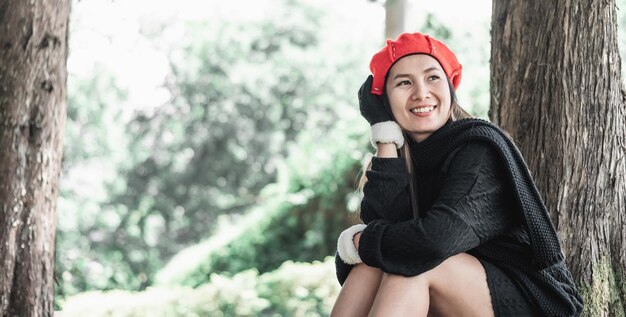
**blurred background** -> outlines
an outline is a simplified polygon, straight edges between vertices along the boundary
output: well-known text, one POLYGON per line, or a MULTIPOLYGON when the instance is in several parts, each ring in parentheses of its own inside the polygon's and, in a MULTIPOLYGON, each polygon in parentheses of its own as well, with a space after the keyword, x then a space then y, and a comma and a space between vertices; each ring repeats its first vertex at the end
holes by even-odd
MULTIPOLYGON (((333 257, 339 232, 359 219, 355 213, 362 197, 354 189, 363 160, 375 150, 369 144, 369 126, 358 112, 357 90, 368 74, 370 57, 385 44, 385 1, 353 0, 259 0, 239 1, 92 0, 72 2, 68 87, 69 101, 57 226, 55 309, 65 316, 327 316, 339 290, 334 271, 333 257)), ((473 115, 486 119, 489 106, 489 73, 491 1, 413 1, 408 1, 406 31, 428 33, 446 43, 456 53, 464 72, 458 95, 461 105, 473 115)), ((620 9, 620 48, 625 17, 620 9)))

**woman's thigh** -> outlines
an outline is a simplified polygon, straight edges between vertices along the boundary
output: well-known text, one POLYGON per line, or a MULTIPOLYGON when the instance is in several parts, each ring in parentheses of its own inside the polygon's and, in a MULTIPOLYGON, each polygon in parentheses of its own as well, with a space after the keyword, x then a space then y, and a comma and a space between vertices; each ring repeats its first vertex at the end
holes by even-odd
POLYGON ((485 269, 478 259, 466 253, 462 253, 447 259, 438 266, 429 272, 430 307, 429 316, 494 316, 494 312, 485 269))
POLYGON ((389 274, 384 274, 371 312, 371 316, 473 316, 489 317, 494 315, 488 286, 484 268, 476 258, 468 254, 462 253, 449 258, 436 267, 424 273, 414 277, 406 277, 389 274))
POLYGON ((331 316, 367 316, 375 297, 379 287, 383 273, 380 269, 371 267, 361 262, 352 269, 342 287, 331 313, 331 316))

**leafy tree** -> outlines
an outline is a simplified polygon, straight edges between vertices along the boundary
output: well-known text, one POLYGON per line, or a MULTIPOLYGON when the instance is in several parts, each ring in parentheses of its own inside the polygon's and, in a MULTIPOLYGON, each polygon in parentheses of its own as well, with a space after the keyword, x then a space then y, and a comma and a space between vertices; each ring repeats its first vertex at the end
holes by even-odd
POLYGON ((336 239, 341 231, 350 225, 359 221, 354 212, 361 198, 355 191, 355 183, 362 164, 359 159, 364 156, 369 134, 363 126, 354 124, 347 119, 326 133, 336 136, 333 143, 318 144, 318 133, 305 133, 300 136, 298 145, 291 148, 290 154, 281 168, 279 181, 265 187, 259 199, 260 203, 234 224, 223 226, 220 231, 205 241, 180 252, 157 274, 157 282, 162 285, 181 285, 198 286, 207 282, 213 273, 232 274, 253 268, 262 273, 274 270, 286 260, 309 261, 320 260, 336 251, 336 239), (303 170, 302 166, 310 167, 303 170))
POLYGON ((64 226, 59 235, 59 249, 72 252, 60 252, 57 276, 62 283, 59 294, 63 296, 87 289, 142 289, 151 284, 154 273, 174 254, 186 246, 212 235, 220 217, 233 217, 259 203, 258 193, 265 185, 276 181, 277 170, 300 134, 306 131, 313 138, 333 142, 327 132, 342 118, 358 118, 354 95, 360 82, 357 67, 366 64, 362 51, 371 51, 371 37, 360 33, 364 26, 348 25, 355 35, 353 44, 339 34, 333 34, 337 24, 324 19, 328 13, 323 5, 280 0, 275 2, 272 17, 222 17, 201 22, 167 21, 144 25, 144 36, 168 56, 171 73, 164 85, 171 93, 171 100, 155 109, 136 111, 125 132, 127 136, 119 136, 120 113, 113 105, 123 103, 129 92, 104 67, 95 78, 76 78, 70 103, 71 121, 67 133, 77 146, 69 146, 66 168, 69 174, 83 166, 85 171, 95 171, 100 166, 108 183, 98 198, 80 196, 81 186, 68 186, 64 191, 64 226), (97 146, 79 139, 92 134, 97 146), (120 167, 109 170, 111 162, 120 167))
POLYGON ((128 93, 118 82, 114 74, 102 64, 95 64, 93 73, 86 77, 74 73, 68 80, 68 110, 65 137, 63 168, 58 210, 55 275, 59 283, 55 290, 57 298, 84 290, 112 288, 121 284, 128 284, 136 278, 126 273, 129 269, 124 262, 120 252, 123 246, 113 245, 113 250, 99 250, 91 246, 104 243, 107 239, 107 232, 113 232, 117 227, 119 211, 113 206, 106 204, 108 197, 105 186, 96 184, 99 181, 114 182, 118 176, 116 167, 127 158, 123 131, 118 124, 122 116, 122 111, 118 106, 126 100, 128 93))
POLYGON ((182 45, 169 52, 172 72, 170 87, 173 98, 154 112, 138 112, 126 131, 133 136, 130 145, 136 163, 124 171, 126 185, 112 197, 111 204, 125 206, 118 228, 111 233, 116 244, 125 245, 124 253, 135 253, 153 248, 155 252, 146 252, 143 258, 126 257, 135 274, 148 274, 155 269, 147 266, 167 259, 182 247, 211 233, 218 215, 238 212, 255 203, 257 193, 262 187, 275 179, 276 162, 284 156, 286 147, 304 126, 311 111, 324 112, 326 118, 319 122, 321 127, 330 125, 336 116, 328 107, 310 107, 320 90, 313 82, 312 73, 307 69, 313 65, 303 59, 311 55, 317 44, 317 11, 299 4, 286 3, 280 18, 274 18, 254 25, 234 24, 222 21, 221 32, 215 32, 213 22, 192 23, 185 26, 187 37, 182 40, 182 45), (151 230, 161 237, 151 246, 146 239, 151 230))

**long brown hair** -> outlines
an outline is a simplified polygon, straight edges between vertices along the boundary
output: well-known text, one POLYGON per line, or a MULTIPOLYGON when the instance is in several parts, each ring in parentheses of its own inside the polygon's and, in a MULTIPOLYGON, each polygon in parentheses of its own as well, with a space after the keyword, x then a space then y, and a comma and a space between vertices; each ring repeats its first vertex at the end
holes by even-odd
MULTIPOLYGON (((409 142, 405 142, 403 146, 400 149, 400 156, 404 161, 406 169, 409 175, 409 190, 412 213, 414 218, 418 218, 420 214, 418 199, 412 165, 409 142)), ((452 121, 468 118, 473 118, 473 116, 467 112, 459 105, 454 88, 449 79, 448 80, 452 101, 450 111, 450 117, 452 121)), ((371 169, 371 157, 364 162, 364 163, 358 183, 358 190, 362 195, 364 186, 367 181, 366 172, 371 169)), ((406 141, 410 136, 403 128, 403 135, 406 141)), ((383 94, 383 98, 387 98, 386 93, 383 94)))

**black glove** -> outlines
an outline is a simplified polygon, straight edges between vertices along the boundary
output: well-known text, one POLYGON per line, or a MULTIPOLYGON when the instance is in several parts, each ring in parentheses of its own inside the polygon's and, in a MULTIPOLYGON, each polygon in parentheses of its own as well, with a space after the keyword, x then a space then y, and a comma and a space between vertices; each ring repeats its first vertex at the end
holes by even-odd
POLYGON ((384 105, 381 97, 377 95, 372 94, 371 91, 373 79, 373 75, 369 75, 359 90, 358 94, 360 111, 363 117, 372 125, 382 122, 388 121, 392 121, 391 116, 387 110, 384 105))
POLYGON ((359 90, 358 96, 359 98, 359 106, 361 114, 371 125, 371 143, 375 148, 377 143, 395 143, 397 148, 400 148, 404 143, 404 138, 400 126, 393 120, 389 110, 383 105, 382 97, 372 94, 371 91, 373 79, 371 74, 365 81, 359 90))

